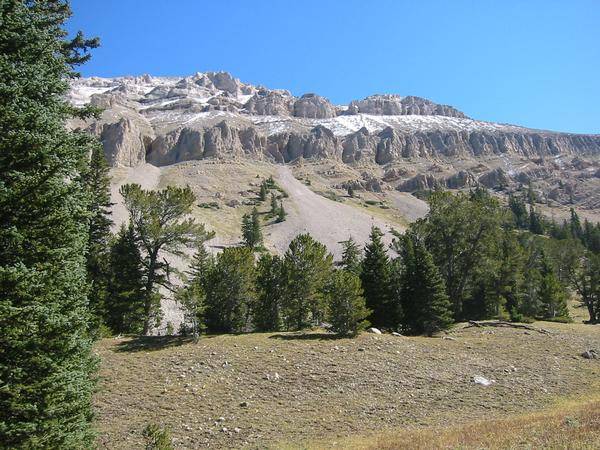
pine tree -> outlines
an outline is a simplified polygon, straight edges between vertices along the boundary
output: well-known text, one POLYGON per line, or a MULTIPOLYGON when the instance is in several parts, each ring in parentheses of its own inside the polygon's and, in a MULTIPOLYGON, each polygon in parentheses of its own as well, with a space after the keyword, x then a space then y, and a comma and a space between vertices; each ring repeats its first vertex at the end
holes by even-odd
POLYGON ((579 240, 584 241, 584 234, 582 226, 579 217, 573 208, 570 208, 570 230, 572 237, 579 240))
POLYGON ((209 274, 205 285, 206 299, 206 325, 209 331, 229 333, 245 331, 249 323, 251 307, 255 302, 255 284, 256 270, 254 264, 254 256, 251 249, 246 247, 232 247, 225 249, 216 257, 216 261, 209 274))
POLYGON ((287 214, 285 210, 283 205, 283 201, 281 201, 277 212, 277 222, 279 223, 285 221, 287 214))
POLYGON ((560 282, 556 275, 549 259, 542 250, 541 257, 541 276, 539 293, 539 297, 541 305, 541 309, 540 314, 543 319, 553 319, 558 318, 565 319, 569 318, 567 306, 567 295, 564 287, 560 282))
POLYGON ((262 232, 260 226, 260 219, 258 211, 256 208, 253 208, 251 215, 245 214, 242 219, 242 232, 244 244, 248 247, 252 249, 256 248, 262 244, 263 240, 262 232))
POLYGON ((267 197, 267 189, 266 182, 262 182, 260 187, 259 198, 261 201, 265 201, 267 197))
POLYGON ((110 229, 113 222, 111 218, 110 183, 109 169, 101 146, 97 145, 92 150, 89 168, 84 175, 84 179, 90 198, 88 206, 89 216, 88 250, 87 257, 87 267, 88 281, 90 285, 89 302, 94 324, 94 328, 98 328, 105 319, 107 312, 104 304, 106 299, 108 278, 109 277, 108 258, 110 234, 110 229))
POLYGON ((134 228, 137 240, 140 244, 144 253, 145 303, 144 307, 145 319, 143 333, 147 334, 153 325, 160 320, 160 305, 161 295, 156 286, 160 285, 171 287, 171 282, 169 276, 169 266, 166 260, 160 261, 163 252, 176 256, 185 256, 183 249, 191 247, 212 237, 213 233, 207 232, 203 224, 196 223, 193 218, 187 218, 195 201, 195 196, 189 187, 182 188, 170 186, 160 191, 144 191, 139 184, 128 184, 121 187, 120 191, 130 215, 130 219, 134 228))
POLYGON ((348 196, 352 198, 354 198, 354 194, 355 195, 353 186, 350 184, 349 183, 347 190, 348 196))
POLYGON ((186 284, 178 289, 175 294, 175 299, 182 307, 184 314, 184 321, 180 329, 181 334, 190 334, 197 339, 199 335, 205 328, 206 292, 206 288, 212 268, 214 267, 214 259, 206 249, 204 242, 198 242, 196 250, 193 256, 189 268, 184 277, 186 284))
POLYGON ((448 328, 452 322, 452 308, 446 292, 443 279, 433 261, 433 257, 427 250, 422 241, 413 234, 409 234, 405 239, 405 250, 404 260, 405 268, 402 298, 406 324, 415 333, 424 333, 430 336, 435 332, 448 328))
POLYGON ((91 352, 85 257, 88 231, 87 216, 88 198, 82 176, 88 163, 88 155, 94 144, 90 136, 66 129, 66 121, 76 115, 83 118, 84 113, 68 105, 64 99, 69 87, 68 80, 77 76, 73 69, 89 59, 88 49, 97 46, 97 40, 86 40, 80 32, 73 40, 66 39, 65 23, 71 14, 66 1, 0 1, 0 331, 0 445, 4 448, 88 448, 93 446, 91 397, 94 387, 95 360, 91 352))
POLYGON ((361 257, 362 257, 360 248, 356 242, 351 236, 346 240, 341 242, 343 251, 341 261, 337 264, 345 270, 356 275, 360 276, 362 266, 361 261, 361 257))
POLYGON ((308 234, 301 234, 292 240, 285 254, 283 270, 285 283, 283 302, 284 318, 288 328, 299 330, 311 325, 317 325, 325 316, 324 288, 332 268, 332 255, 328 253, 324 245, 316 241, 308 234))
POLYGON ((144 313, 144 284, 142 268, 142 258, 137 245, 135 233, 132 225, 127 226, 123 223, 110 249, 109 262, 109 273, 107 291, 105 320, 107 325, 115 334, 140 334, 143 330, 145 318, 144 313))
POLYGON ((272 216, 276 216, 278 214, 279 208, 279 204, 278 204, 276 196, 273 194, 271 194, 271 209, 270 213, 272 216))
POLYGON ((376 327, 392 327, 396 325, 395 310, 392 304, 390 296, 391 284, 390 262, 383 243, 381 239, 383 235, 380 229, 374 226, 371 230, 370 241, 365 247, 365 255, 362 263, 361 274, 360 276, 361 280, 367 307, 372 311, 369 321, 376 327))
POLYGON ((282 325, 281 310, 281 301, 284 291, 283 265, 281 259, 277 256, 273 256, 267 253, 262 255, 258 262, 257 273, 257 297, 256 302, 253 308, 253 320, 256 331, 279 331, 282 325))
POLYGON ((362 291, 360 279, 356 274, 343 270, 335 270, 327 284, 326 291, 326 297, 328 305, 328 321, 331 323, 333 331, 341 335, 349 335, 353 336, 367 327, 369 323, 366 319, 370 313, 365 304, 365 300, 362 296, 362 291))
POLYGON ((535 209, 532 204, 530 207, 529 226, 529 231, 535 234, 544 235, 544 229, 542 219, 539 213, 535 209))

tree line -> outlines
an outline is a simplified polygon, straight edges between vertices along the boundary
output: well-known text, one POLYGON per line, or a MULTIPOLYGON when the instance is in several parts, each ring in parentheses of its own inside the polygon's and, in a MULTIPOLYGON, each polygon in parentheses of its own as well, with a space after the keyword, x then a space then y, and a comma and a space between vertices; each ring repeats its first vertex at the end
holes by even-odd
MULTIPOLYGON (((383 232, 374 227, 364 250, 351 238, 343 242, 343 256, 336 263, 325 246, 305 233, 294 238, 283 256, 270 255, 263 247, 257 209, 242 219, 243 243, 214 255, 205 250, 205 241, 212 236, 200 225, 195 225, 194 239, 178 241, 180 245, 193 244, 195 250, 190 269, 178 275, 184 281, 183 286, 171 287, 175 297, 184 308, 186 319, 180 331, 188 334, 297 330, 324 324, 341 335, 354 335, 369 325, 404 333, 432 335, 458 321, 495 318, 516 321, 546 320, 569 321, 567 301, 574 292, 587 308, 592 323, 598 322, 599 298, 598 254, 573 209, 570 220, 559 227, 567 234, 558 238, 548 225, 548 234, 536 234, 520 225, 520 215, 513 209, 514 198, 505 206, 483 188, 466 193, 434 192, 429 198, 430 210, 426 217, 415 222, 403 234, 392 230, 394 238, 389 246, 383 243, 383 232)), ((151 195, 133 184, 121 188, 132 217, 129 227, 123 226, 117 238, 110 267, 116 268, 116 277, 124 286, 110 292, 107 311, 119 317, 118 327, 108 324, 115 333, 138 333, 142 324, 149 325, 149 305, 159 305, 159 295, 148 283, 151 253, 143 236, 145 227, 130 192, 147 197, 150 203, 169 192, 189 192, 188 188, 170 188, 151 195), (142 268, 126 283, 125 265, 142 268), (130 249, 124 254, 135 263, 124 263, 119 253, 121 247, 130 249), (136 314, 121 314, 137 302, 136 314)), ((165 285, 166 261, 157 264, 156 285, 165 285)), ((182 218, 193 202, 191 196, 180 210, 182 218)), ((171 195, 169 205, 182 199, 171 195)), ((194 220, 185 219, 183 223, 191 227, 194 220)), ((178 233, 159 229, 172 237, 178 233)), ((174 253, 171 243, 164 250, 174 253)))

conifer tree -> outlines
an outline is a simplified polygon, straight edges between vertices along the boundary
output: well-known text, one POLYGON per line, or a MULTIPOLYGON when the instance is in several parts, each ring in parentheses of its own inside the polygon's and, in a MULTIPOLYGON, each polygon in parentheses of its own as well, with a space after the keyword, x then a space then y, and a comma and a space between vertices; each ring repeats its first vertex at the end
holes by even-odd
POLYGON ((433 261, 432 257, 421 240, 415 234, 409 233, 404 240, 404 253, 403 258, 405 267, 402 294, 403 310, 406 324, 411 331, 419 334, 424 333, 431 336, 434 332, 448 328, 452 321, 452 308, 446 292, 443 279, 433 261))
POLYGON ((184 248, 189 248, 212 237, 212 233, 207 232, 203 224, 196 223, 193 218, 187 218, 195 201, 195 196, 189 187, 182 188, 170 186, 160 191, 144 191, 139 184, 128 184, 121 187, 120 192, 123 197, 133 225, 137 239, 144 253, 143 265, 144 269, 145 287, 144 291, 145 299, 144 311, 145 315, 144 334, 148 333, 152 326, 160 317, 160 301, 161 297, 157 288, 158 284, 172 289, 169 273, 169 266, 162 253, 168 253, 175 256, 184 256, 184 248))
POLYGON ((84 179, 90 199, 88 204, 89 220, 87 266, 88 281, 90 285, 89 302, 95 329, 103 322, 106 316, 105 302, 109 271, 107 266, 109 249, 110 229, 113 222, 111 218, 110 183, 109 169, 101 145, 96 145, 92 150, 89 167, 84 175, 84 179))
POLYGON ((116 334, 137 334, 142 333, 145 321, 144 310, 144 284, 142 268, 142 259, 136 241, 135 233, 132 225, 127 226, 123 223, 110 249, 109 262, 109 273, 107 290, 105 319, 107 326, 116 334))
POLYGON ((360 276, 362 266, 361 261, 361 257, 362 257, 360 248, 356 242, 351 236, 346 240, 341 242, 342 246, 342 257, 338 265, 343 269, 347 271, 356 275, 360 276))
POLYGON ((263 181, 260 187, 259 198, 261 201, 265 201, 267 197, 267 189, 266 182, 263 181))
POLYGON ((242 232, 244 244, 248 247, 252 249, 256 248, 262 244, 263 240, 262 232, 260 226, 260 219, 258 211, 256 208, 253 208, 251 215, 245 214, 242 219, 242 232))
POLYGON ((544 229, 542 220, 541 216, 535 209, 533 205, 530 206, 529 225, 529 231, 535 234, 544 235, 544 229))
POLYGON ((589 323, 595 324, 600 323, 600 255, 587 251, 582 256, 574 266, 570 267, 570 281, 576 292, 579 294, 581 301, 587 309, 589 314, 589 323))
POLYGON ((91 148, 96 145, 87 134, 67 130, 66 121, 74 116, 85 117, 85 111, 77 110, 66 103, 69 79, 76 77, 75 67, 87 61, 89 48, 97 47, 97 40, 86 40, 81 33, 68 40, 64 24, 72 13, 66 1, 0 1, 0 331, 0 446, 4 448, 89 448, 93 446, 91 397, 94 387, 95 361, 91 353, 85 257, 88 233, 86 186, 82 178, 91 148))
POLYGON ((281 201, 277 212, 277 222, 279 223, 285 221, 287 214, 285 210, 283 205, 283 201, 281 201))
POLYGON ((569 317, 567 306, 567 295, 563 285, 560 282, 554 271, 550 261, 545 252, 541 252, 541 275, 539 297, 541 305, 541 309, 540 313, 542 318, 547 319, 553 319, 557 318, 568 319, 569 317))
POLYGON ((579 217, 573 208, 570 208, 570 231, 573 238, 583 241, 584 234, 582 226, 579 217))
POLYGON ((284 301, 283 307, 285 320, 288 328, 299 330, 311 325, 318 324, 325 316, 324 288, 332 268, 332 255, 328 253, 324 245, 316 241, 308 234, 301 234, 291 241, 284 257, 283 269, 285 282, 284 301))
POLYGON ((372 313, 369 320, 374 327, 389 327, 395 325, 395 309, 390 299, 391 281, 390 262, 385 249, 382 239, 383 234, 380 229, 376 227, 372 227, 370 237, 370 241, 365 247, 365 254, 362 264, 360 276, 367 307, 372 313))
POLYGON ((273 194, 271 194, 271 209, 270 213, 272 216, 276 216, 278 214, 279 206, 276 196, 273 194))
POLYGON ((356 274, 343 270, 335 270, 329 280, 326 287, 326 296, 328 307, 328 321, 331 323, 333 331, 341 335, 349 335, 353 336, 367 327, 369 323, 366 319, 370 313, 365 304, 365 300, 362 294, 360 278, 356 274))
POLYGON ((254 256, 251 249, 246 247, 231 247, 223 250, 216 258, 215 263, 208 275, 205 286, 206 298, 206 325, 209 331, 229 333, 245 331, 249 323, 251 308, 255 301, 255 284, 256 270, 254 264, 254 256))
POLYGON ((257 297, 256 302, 253 308, 253 320, 256 331, 279 331, 282 325, 281 310, 281 303, 284 292, 283 264, 281 258, 266 253, 262 255, 258 262, 257 269, 257 297))
POLYGON ((349 184, 347 190, 348 196, 352 198, 354 198, 355 192, 354 194, 354 189, 351 184, 349 184))

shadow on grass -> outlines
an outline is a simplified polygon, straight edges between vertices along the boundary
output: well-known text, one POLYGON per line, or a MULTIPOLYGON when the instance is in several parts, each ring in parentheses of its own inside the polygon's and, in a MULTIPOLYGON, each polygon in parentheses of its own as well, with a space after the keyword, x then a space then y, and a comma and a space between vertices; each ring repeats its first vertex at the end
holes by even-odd
POLYGON ((117 352, 155 351, 175 347, 189 343, 194 342, 193 337, 171 336, 140 336, 121 342, 117 346, 117 352))
POLYGON ((290 334, 274 334, 268 337, 271 339, 294 340, 334 340, 346 338, 349 336, 343 336, 331 333, 292 333, 290 334))

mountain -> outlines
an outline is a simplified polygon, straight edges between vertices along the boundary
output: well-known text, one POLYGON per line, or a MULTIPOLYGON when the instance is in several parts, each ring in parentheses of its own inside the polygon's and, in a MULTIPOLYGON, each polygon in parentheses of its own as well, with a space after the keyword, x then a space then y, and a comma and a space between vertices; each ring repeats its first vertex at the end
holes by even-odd
POLYGON ((211 159, 247 159, 287 163, 299 160, 323 159, 339 161, 352 167, 362 167, 383 187, 409 192, 440 187, 463 188, 478 185, 501 189, 535 181, 548 199, 563 204, 574 202, 585 208, 600 208, 600 135, 569 134, 474 120, 455 108, 418 97, 392 94, 373 95, 344 106, 334 105, 324 97, 311 93, 296 97, 286 90, 270 89, 241 82, 225 72, 207 72, 185 77, 154 77, 147 75, 136 77, 103 78, 93 77, 74 80, 69 98, 77 106, 89 103, 105 109, 98 121, 73 122, 72 127, 82 128, 100 136, 110 165, 117 167, 133 167, 146 163, 156 166, 165 166, 184 161, 211 159))

